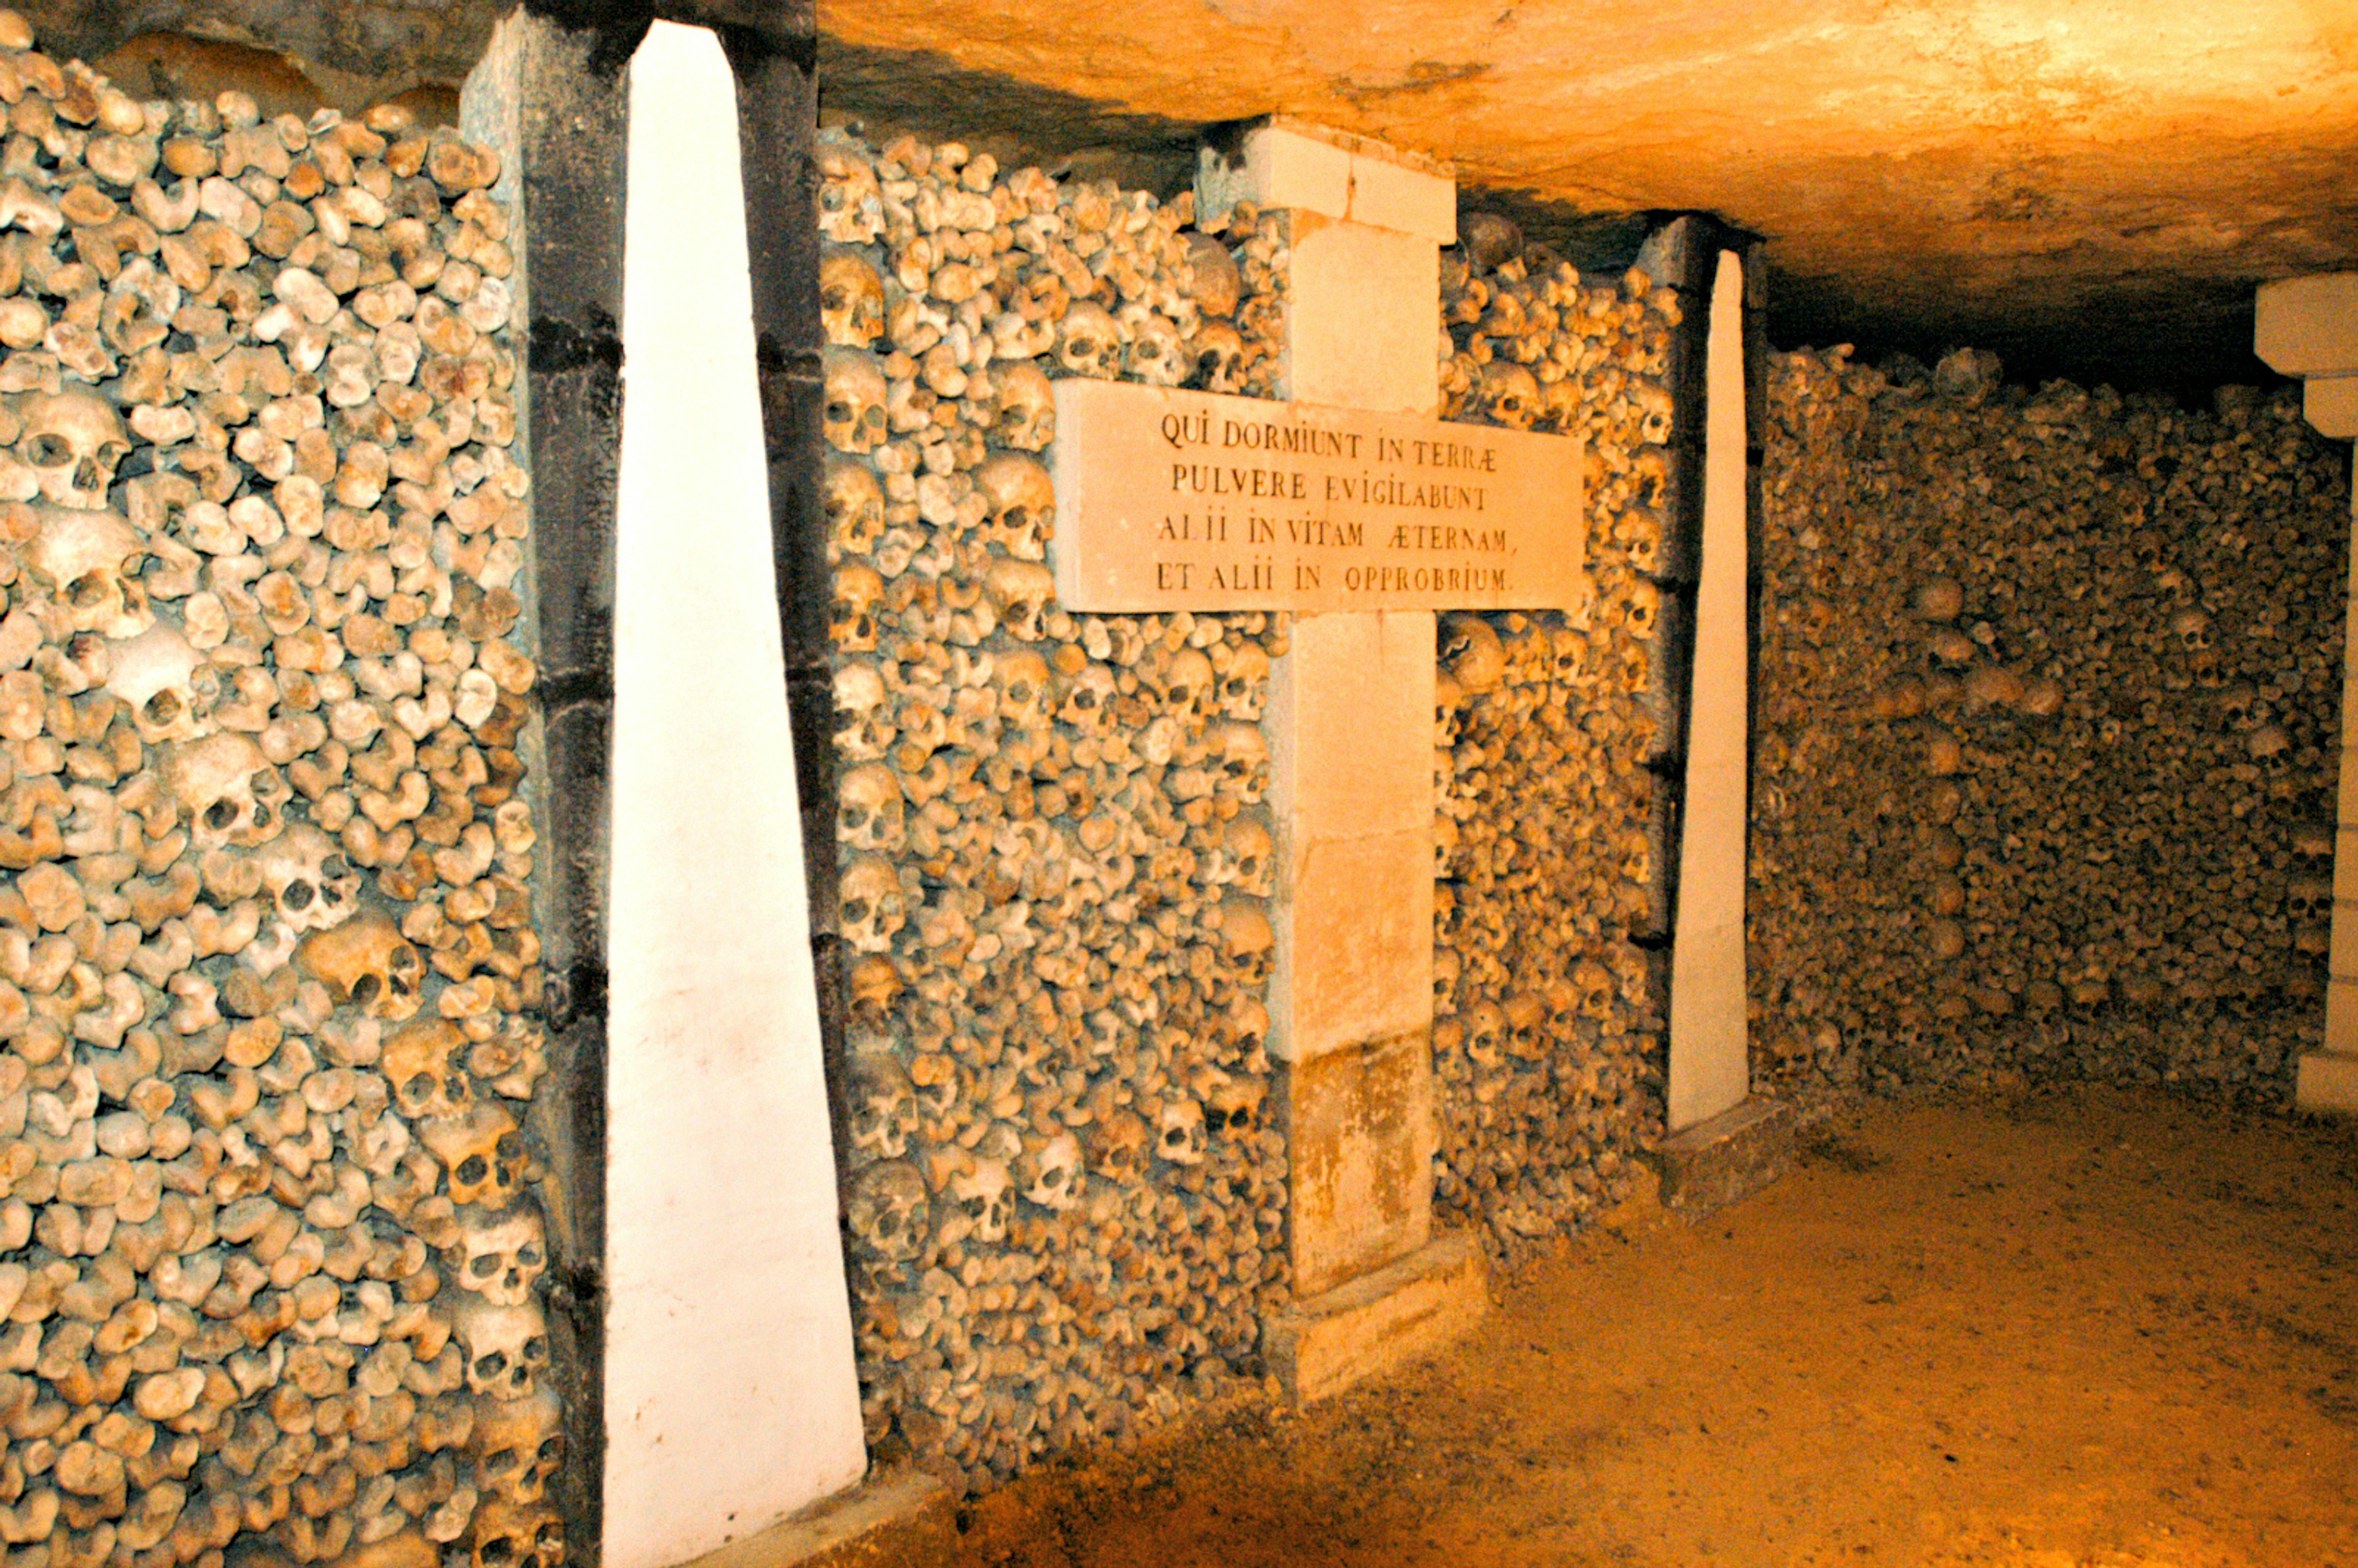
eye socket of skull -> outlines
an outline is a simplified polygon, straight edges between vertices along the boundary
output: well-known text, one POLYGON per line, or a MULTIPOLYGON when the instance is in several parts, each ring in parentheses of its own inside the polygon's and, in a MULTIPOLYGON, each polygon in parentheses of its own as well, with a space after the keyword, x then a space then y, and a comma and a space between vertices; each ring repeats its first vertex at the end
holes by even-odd
POLYGON ((47 469, 62 467, 75 460, 75 454, 70 443, 57 433, 45 432, 35 436, 26 448, 26 460, 36 467, 47 469))

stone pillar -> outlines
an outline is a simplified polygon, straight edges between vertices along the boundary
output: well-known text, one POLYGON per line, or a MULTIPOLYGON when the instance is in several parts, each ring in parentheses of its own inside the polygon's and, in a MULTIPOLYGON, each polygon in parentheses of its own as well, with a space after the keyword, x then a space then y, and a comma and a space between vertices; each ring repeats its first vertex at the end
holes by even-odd
MULTIPOLYGON (((2299 1062, 2294 1099, 2299 1109, 2358 1114, 2358 570, 2353 568, 2346 622, 2337 831, 2328 998, 2321 1048, 2303 1055, 2299 1062)), ((2343 440, 2358 436, 2358 272, 2291 279, 2261 287, 2256 301, 2255 347, 2259 357, 2281 373, 2304 377, 2306 417, 2325 436, 2343 440)), ((2358 568, 2358 475, 2353 475, 2353 565, 2358 568)))
POLYGON ((1706 426, 1701 565, 1693 623, 1693 663, 1689 692, 1685 790, 1671 993, 1667 1121, 1673 1133, 1704 1124, 1743 1105, 1750 1092, 1745 918, 1750 665, 1743 265, 1734 250, 1717 252, 1713 280, 1707 308, 1706 426))
POLYGON ((623 400, 616 576, 607 1233, 605 1568, 661 1568, 719 1548, 858 1480, 867 1465, 844 1275, 773 552, 735 90, 720 44, 709 30, 655 22, 630 65, 629 202, 625 227, 623 400))
MULTIPOLYGON (((1275 669, 1269 721, 1280 868, 1271 1011, 1291 1162, 1290 1243, 1296 1303, 1264 1327, 1271 1362, 1299 1399, 1316 1399, 1443 1343, 1478 1316, 1487 1302, 1479 1249, 1462 1236, 1434 1239, 1431 1221, 1434 1120, 1431 1043, 1434 860, 1432 787, 1435 665, 1434 615, 1422 611, 1303 615, 1275 669)), ((1293 215, 1284 396, 1301 402, 1431 416, 1437 411, 1438 246, 1455 239, 1455 182, 1443 168, 1372 143, 1279 120, 1253 128, 1232 153, 1205 152, 1198 209, 1217 214, 1242 199, 1293 215)))

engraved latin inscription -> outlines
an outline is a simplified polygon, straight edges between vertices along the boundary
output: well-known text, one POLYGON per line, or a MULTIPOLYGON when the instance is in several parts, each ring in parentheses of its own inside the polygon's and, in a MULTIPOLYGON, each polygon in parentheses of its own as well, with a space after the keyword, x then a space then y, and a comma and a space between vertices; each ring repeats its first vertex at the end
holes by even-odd
POLYGON ((1079 380, 1058 383, 1057 524, 1051 551, 1060 600, 1070 609, 1105 611, 1283 609, 1308 611, 1430 608, 1574 609, 1585 602, 1582 445, 1577 439, 1311 406, 1079 380))

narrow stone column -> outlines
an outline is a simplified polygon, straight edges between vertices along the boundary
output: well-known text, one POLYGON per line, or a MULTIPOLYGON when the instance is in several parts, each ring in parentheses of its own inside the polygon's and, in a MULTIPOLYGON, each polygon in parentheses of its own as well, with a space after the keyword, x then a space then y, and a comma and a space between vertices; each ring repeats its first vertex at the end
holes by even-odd
MULTIPOLYGON (((1316 1399, 1442 1343, 1477 1317, 1487 1301, 1479 1251, 1466 1238, 1433 1238, 1431 1221, 1434 1118, 1431 1054, 1433 862, 1432 775, 1435 667, 1434 615, 1422 611, 1303 615, 1275 669, 1269 722, 1281 864, 1271 1011, 1292 1169, 1289 1233, 1296 1305, 1264 1326, 1271 1362, 1299 1399, 1316 1399)), ((1222 212, 1240 199, 1291 211, 1293 227, 1284 395, 1306 403, 1428 415, 1437 412, 1438 246, 1455 239, 1455 182, 1441 168, 1359 139, 1276 120, 1249 131, 1234 154, 1205 153, 1197 199, 1203 211, 1222 212)))
MULTIPOLYGON (((2337 831, 2326 1016, 2320 1049, 2303 1054, 2298 1065, 2294 1100, 2299 1109, 2358 1114, 2358 472, 2353 472, 2353 572, 2346 619, 2337 831)), ((2305 414, 2320 433, 2340 440, 2358 437, 2358 272, 2290 279, 2261 287, 2256 300, 2255 346, 2257 356, 2282 373, 2305 377, 2305 414)))
POLYGON ((632 60, 622 445, 616 567, 607 1258, 605 1568, 661 1568, 709 1552, 859 1480, 866 1466, 837 1206, 773 547, 734 82, 713 33, 657 21, 632 60))

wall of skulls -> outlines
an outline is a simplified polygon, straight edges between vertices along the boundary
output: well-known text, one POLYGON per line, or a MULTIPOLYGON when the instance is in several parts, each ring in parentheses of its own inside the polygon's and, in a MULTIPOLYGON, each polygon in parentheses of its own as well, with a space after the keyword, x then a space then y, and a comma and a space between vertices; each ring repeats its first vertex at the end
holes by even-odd
POLYGON ((2330 911, 2349 499, 2346 454, 2307 429, 2295 394, 2223 388, 2209 411, 2054 383, 2035 392, 2001 384, 1995 357, 1961 351, 1937 368, 1865 369, 1839 350, 1774 360, 1762 528, 1758 746, 1750 893, 1757 1072, 1795 1086, 2095 1077, 2273 1098, 2320 1023, 2330 911))
POLYGON ((1444 417, 1584 436, 1591 451, 1588 553, 1596 595, 1586 614, 1447 614, 1439 624, 1434 1065, 1441 1093, 1437 1211, 1448 1221, 1480 1227, 1494 1250, 1509 1256, 1627 1195, 1632 1154, 1659 1136, 1662 1113, 1661 1020, 1647 956, 1630 942, 1649 920, 1657 778, 1646 767, 1668 739, 1654 699, 1660 600, 1653 578, 1664 543, 1671 339, 1681 311, 1673 291, 1649 287, 1644 274, 1590 280, 1488 221, 1466 219, 1463 250, 1444 258, 1442 373, 1444 417))
POLYGON ((535 670, 518 644, 526 487, 510 449, 509 250, 492 157, 396 113, 260 121, 250 101, 137 103, 85 69, 36 54, 19 19, 0 13, 0 1535, 13 1565, 221 1563, 224 1549, 308 1563, 373 1545, 384 1563, 557 1562, 563 1538, 544 1500, 557 1422, 535 1284, 545 1258, 521 1121, 543 1070, 526 896, 535 838, 517 754, 535 670))
POLYGON ((1074 615, 1056 604, 1044 558, 1055 503, 1044 460, 1055 436, 1052 380, 1074 374, 1267 395, 1274 383, 1287 243, 1282 217, 1242 210, 1218 232, 1194 225, 1191 202, 1000 168, 989 155, 903 138, 883 148, 833 131, 820 140, 828 517, 835 573, 841 926, 849 952, 848 1214, 859 1356, 870 1442, 981 1487, 1033 1459, 1156 1415, 1250 1368, 1260 1314, 1282 1296, 1283 1143, 1264 1123, 1271 854, 1263 714, 1282 617, 1074 615))

